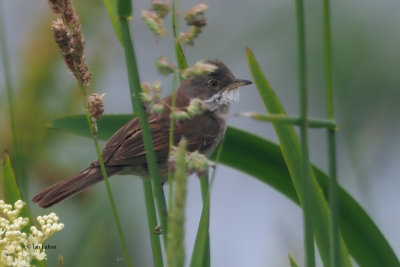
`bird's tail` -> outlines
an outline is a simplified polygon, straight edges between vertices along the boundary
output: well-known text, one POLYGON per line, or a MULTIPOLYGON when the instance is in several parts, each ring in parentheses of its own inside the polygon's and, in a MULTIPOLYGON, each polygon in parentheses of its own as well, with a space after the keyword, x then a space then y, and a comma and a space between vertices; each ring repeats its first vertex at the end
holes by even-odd
MULTIPOLYGON (((43 190, 33 197, 32 201, 36 203, 41 207, 46 208, 52 206, 57 203, 84 190, 89 187, 103 180, 103 176, 99 167, 91 166, 78 173, 66 179, 54 184, 43 190)), ((109 177, 117 173, 121 170, 120 167, 107 167, 107 173, 109 177)))

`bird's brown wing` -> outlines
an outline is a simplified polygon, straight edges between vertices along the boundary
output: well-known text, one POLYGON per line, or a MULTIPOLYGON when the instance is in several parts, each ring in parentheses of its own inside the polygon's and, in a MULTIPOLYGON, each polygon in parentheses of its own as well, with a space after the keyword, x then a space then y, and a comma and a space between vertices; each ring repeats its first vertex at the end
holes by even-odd
POLYGON ((106 143, 104 148, 102 152, 103 159, 106 164, 108 161, 113 155, 115 151, 125 140, 138 131, 140 131, 140 126, 139 121, 137 117, 136 117, 127 123, 116 132, 113 135, 106 143))
MULTIPOLYGON (((145 150, 142 138, 142 131, 136 118, 119 130, 107 143, 102 155, 108 166, 114 166, 119 165, 132 166, 146 163, 145 150)), ((174 130, 174 144, 175 146, 184 135, 188 143, 187 151, 193 151, 198 150, 202 152, 211 146, 217 137, 219 132, 219 126, 215 118, 210 113, 206 112, 191 119, 176 123, 174 130)), ((153 146, 156 153, 158 162, 166 161, 168 157, 169 147, 169 127, 170 121, 168 117, 158 117, 150 114, 149 119, 149 124, 152 135, 153 146)))

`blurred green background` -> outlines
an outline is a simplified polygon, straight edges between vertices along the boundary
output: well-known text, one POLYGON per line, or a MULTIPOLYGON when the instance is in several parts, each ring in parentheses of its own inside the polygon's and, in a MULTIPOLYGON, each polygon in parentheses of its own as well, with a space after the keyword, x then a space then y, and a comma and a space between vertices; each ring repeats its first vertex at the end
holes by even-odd
MULTIPOLYGON (((339 181, 367 210, 400 257, 400 216, 396 208, 399 201, 400 174, 398 164, 400 157, 399 125, 400 105, 400 18, 398 14, 400 2, 392 0, 381 1, 340 0, 332 2, 332 22, 335 106, 338 125, 338 153, 339 181)), ((82 113, 80 93, 72 76, 64 65, 53 40, 50 25, 53 17, 45 0, 36 1, 2 0, 17 109, 17 123, 28 184, 27 193, 29 199, 41 189, 80 170, 97 157, 91 140, 58 132, 49 132, 45 125, 58 115, 82 113)), ((288 266, 287 253, 293 255, 297 262, 303 262, 302 215, 300 208, 277 192, 258 181, 234 170, 221 166, 218 170, 212 193, 211 212, 211 238, 212 266, 288 266)), ((296 33, 293 1, 206 1, 210 7, 206 14, 208 25, 192 47, 187 47, 185 51, 189 64, 204 59, 219 59, 226 63, 238 78, 250 79, 244 47, 250 46, 289 114, 298 114, 296 33)), ((64 230, 50 239, 49 243, 58 245, 56 250, 48 250, 49 266, 56 266, 58 255, 62 254, 65 260, 64 266, 124 266, 123 257, 103 183, 46 211, 31 205, 34 215, 55 211, 66 226, 64 230)), ((93 74, 92 92, 106 92, 105 105, 107 113, 126 113, 131 112, 126 72, 122 49, 115 36, 101 1, 75 1, 87 43, 86 50, 89 67, 93 74)), ((135 266, 151 266, 152 262, 141 181, 136 178, 122 176, 111 180, 132 260, 135 266)), ((306 1, 307 47, 309 68, 310 114, 315 117, 323 117, 325 113, 322 44, 321 1, 306 1)), ((164 54, 173 59, 173 49, 171 35, 156 41, 140 19, 140 11, 149 7, 150 1, 134 1, 134 16, 131 22, 142 82, 160 80, 164 85, 164 95, 169 94, 172 83, 171 79, 159 76, 154 67, 155 58, 164 54)), ((189 184, 186 231, 186 242, 189 255, 192 250, 202 205, 197 178, 191 177, 189 184)), ((0 149, 12 149, 3 67, 0 65, 0 149)), ((326 171, 326 144, 324 131, 313 130, 310 134, 311 160, 326 171)), ((242 88, 240 103, 234 106, 231 113, 250 111, 264 112, 263 107, 254 86, 242 88)), ((230 124, 276 141, 271 125, 232 116, 230 124)), ((184 11, 200 1, 182 1, 181 7, 184 11)))

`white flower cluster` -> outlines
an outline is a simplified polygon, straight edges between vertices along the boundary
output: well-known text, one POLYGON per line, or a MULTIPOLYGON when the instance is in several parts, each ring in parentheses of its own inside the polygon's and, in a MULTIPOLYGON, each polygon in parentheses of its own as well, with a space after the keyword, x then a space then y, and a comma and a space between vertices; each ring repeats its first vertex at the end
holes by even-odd
POLYGON ((0 266, 31 266, 31 261, 35 259, 41 261, 46 259, 45 249, 44 251, 42 244, 46 239, 56 232, 61 231, 64 227, 63 223, 58 223, 58 217, 54 213, 41 217, 43 216, 36 217, 41 229, 40 231, 34 225, 30 229, 31 233, 26 233, 22 231, 22 228, 28 225, 30 219, 26 218, 18 217, 25 204, 22 200, 18 200, 14 205, 7 204, 2 200, 0 200, 0 213, 5 216, 0 218, 0 266))

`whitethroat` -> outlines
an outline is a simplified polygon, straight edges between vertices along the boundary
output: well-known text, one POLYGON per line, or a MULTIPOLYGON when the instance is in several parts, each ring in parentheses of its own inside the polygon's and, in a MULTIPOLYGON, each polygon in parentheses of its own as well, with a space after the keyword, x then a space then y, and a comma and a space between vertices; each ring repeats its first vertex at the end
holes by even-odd
MULTIPOLYGON (((182 81, 176 93, 176 108, 184 110, 189 104, 191 100, 197 98, 202 100, 204 108, 201 113, 191 118, 174 123, 174 145, 178 144, 183 136, 187 141, 187 150, 192 152, 197 150, 207 156, 211 155, 223 137, 227 127, 227 116, 231 103, 237 102, 239 97, 239 87, 251 84, 249 80, 236 79, 226 65, 219 61, 208 61, 207 63, 216 66, 215 70, 210 73, 193 77, 182 81)), ((106 143, 102 155, 108 176, 120 174, 133 174, 145 178, 149 177, 146 159, 146 154, 142 137, 141 125, 136 117, 119 129, 106 143)), ((49 207, 103 180, 103 178, 98 161, 93 161, 89 167, 74 175, 50 186, 34 196, 33 201, 42 207, 49 207)), ((171 110, 167 108, 160 114, 152 114, 148 112, 148 121, 152 136, 152 141, 162 182, 167 182, 168 172, 169 138, 171 110)), ((159 101, 167 106, 172 106, 172 95, 159 101)))

